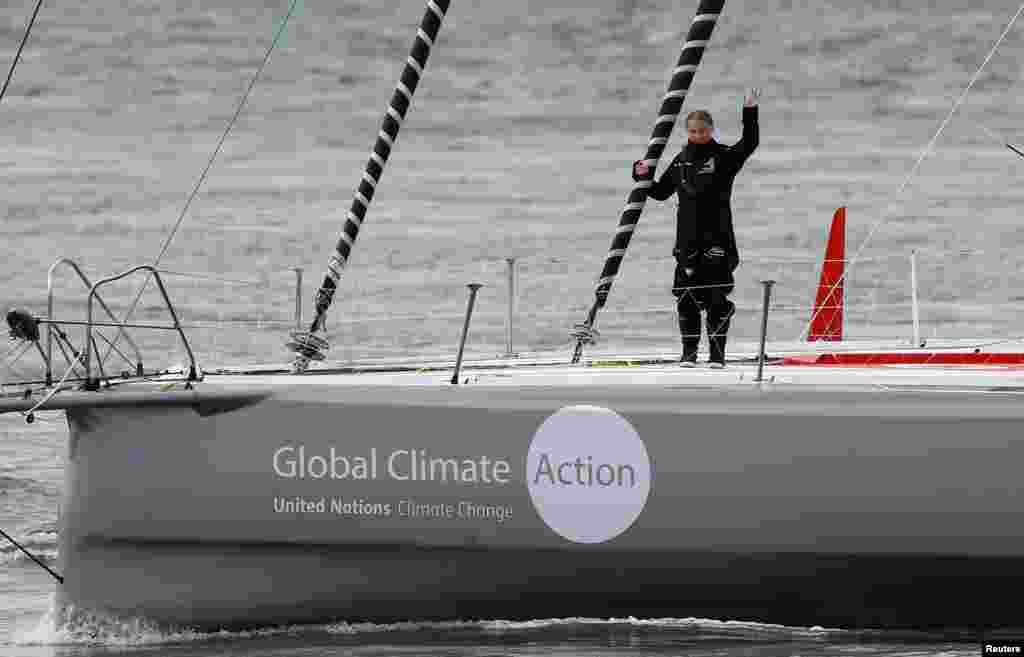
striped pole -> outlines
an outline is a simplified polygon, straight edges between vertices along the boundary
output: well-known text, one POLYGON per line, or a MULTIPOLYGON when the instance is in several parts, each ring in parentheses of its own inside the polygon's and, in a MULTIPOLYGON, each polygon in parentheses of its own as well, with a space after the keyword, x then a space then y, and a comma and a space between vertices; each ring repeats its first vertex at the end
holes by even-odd
POLYGON ((449 6, 451 0, 427 0, 425 13, 417 32, 411 51, 393 95, 348 213, 342 233, 328 264, 328 270, 314 300, 314 317, 308 331, 296 331, 291 334, 293 341, 286 346, 297 353, 291 370, 295 373, 305 372, 310 360, 322 360, 328 345, 326 340, 315 334, 323 330, 326 313, 333 299, 341 273, 346 264, 389 156, 394 147, 402 123, 407 115, 412 99, 449 6))
POLYGON ((655 170, 668 141, 706 47, 709 42, 715 25, 722 11, 725 0, 701 0, 695 16, 689 30, 655 123, 644 160, 650 168, 650 176, 637 182, 631 192, 624 208, 603 269, 595 290, 596 298, 584 323, 575 325, 571 336, 577 340, 572 362, 578 364, 584 343, 592 344, 595 340, 594 324, 598 310, 604 306, 646 202, 648 189, 651 185, 655 170))

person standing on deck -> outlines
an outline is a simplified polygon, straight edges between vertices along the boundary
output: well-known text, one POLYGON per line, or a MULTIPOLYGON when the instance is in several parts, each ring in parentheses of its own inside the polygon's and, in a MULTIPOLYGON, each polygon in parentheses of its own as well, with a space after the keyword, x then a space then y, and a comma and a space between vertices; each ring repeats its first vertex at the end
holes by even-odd
POLYGON ((652 179, 647 195, 662 202, 674 193, 678 194, 677 227, 674 254, 676 261, 672 295, 676 296, 682 344, 681 366, 695 367, 701 334, 701 311, 705 311, 710 354, 709 363, 712 368, 724 368, 727 332, 736 306, 728 298, 734 287, 733 273, 740 262, 733 227, 730 199, 734 178, 759 144, 758 103, 761 92, 755 88, 745 96, 742 119, 743 129, 741 140, 730 147, 715 140, 713 119, 706 110, 692 111, 686 118, 688 142, 658 181, 653 182, 653 172, 646 161, 638 160, 633 165, 633 180, 652 179))

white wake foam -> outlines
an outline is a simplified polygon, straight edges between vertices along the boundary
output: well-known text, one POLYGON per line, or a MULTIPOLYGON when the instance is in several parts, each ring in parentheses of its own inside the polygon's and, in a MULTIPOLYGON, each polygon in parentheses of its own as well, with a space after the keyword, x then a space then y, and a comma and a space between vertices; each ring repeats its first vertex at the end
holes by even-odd
POLYGON ((633 617, 604 619, 575 617, 521 621, 500 620, 424 622, 412 621, 383 624, 339 621, 325 624, 273 626, 250 630, 202 632, 186 628, 167 628, 147 619, 115 617, 69 608, 59 609, 55 595, 51 595, 49 608, 36 627, 13 638, 15 645, 79 645, 125 647, 146 646, 234 639, 242 640, 287 635, 331 634, 336 635, 372 635, 429 632, 436 637, 437 633, 477 631, 482 635, 525 633, 560 627, 584 628, 592 626, 629 626, 651 630, 683 631, 689 634, 706 633, 724 637, 756 639, 834 639, 848 631, 816 627, 795 627, 750 622, 687 618, 638 619, 633 617))

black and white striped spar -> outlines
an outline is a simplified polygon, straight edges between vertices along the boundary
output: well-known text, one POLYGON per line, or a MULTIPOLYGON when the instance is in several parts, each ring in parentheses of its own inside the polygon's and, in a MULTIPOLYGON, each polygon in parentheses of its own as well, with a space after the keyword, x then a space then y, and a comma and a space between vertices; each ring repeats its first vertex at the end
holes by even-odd
POLYGON ((725 0, 701 0, 695 17, 692 22, 652 132, 645 158, 650 170, 649 176, 634 185, 620 219, 619 224, 595 291, 596 298, 584 323, 576 325, 571 335, 577 340, 572 362, 578 363, 582 353, 583 344, 594 342, 594 325, 598 310, 604 306, 646 202, 648 189, 651 185, 655 170, 668 141, 706 47, 709 42, 715 25, 722 11, 725 0))
POLYGON ((310 360, 321 360, 328 346, 327 341, 315 334, 323 328, 326 313, 332 301, 342 271, 346 264, 389 156, 394 147, 401 125, 404 120, 449 6, 451 0, 428 0, 425 13, 417 32, 411 51, 393 95, 350 208, 342 233, 328 264, 328 271, 314 299, 314 317, 308 332, 296 331, 291 334, 293 341, 286 345, 297 354, 293 363, 293 372, 300 373, 306 370, 310 360))

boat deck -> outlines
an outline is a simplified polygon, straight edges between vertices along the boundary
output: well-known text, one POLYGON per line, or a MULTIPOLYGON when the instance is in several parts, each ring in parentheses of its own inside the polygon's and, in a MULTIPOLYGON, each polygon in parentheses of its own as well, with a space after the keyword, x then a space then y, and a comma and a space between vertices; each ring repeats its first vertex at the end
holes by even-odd
MULTIPOLYGON (((768 353, 760 380, 756 345, 739 345, 731 352, 726 369, 711 369, 705 361, 692 368, 679 367, 677 353, 647 351, 631 353, 591 351, 578 365, 570 364, 565 353, 535 353, 513 358, 480 358, 464 361, 459 378, 461 384, 480 386, 521 386, 658 385, 712 387, 764 385, 787 386, 892 388, 1024 391, 1024 343, 1013 342, 981 346, 974 343, 960 342, 924 349, 880 349, 873 343, 791 344, 768 353)), ((455 366, 454 358, 416 361, 380 359, 349 363, 316 363, 302 376, 290 375, 287 362, 240 368, 221 368, 205 373, 207 381, 216 384, 406 386, 450 386, 455 366)))
POLYGON ((172 368, 156 375, 113 379, 96 392, 85 392, 70 383, 55 394, 43 387, 26 391, 14 385, 0 395, 0 413, 146 403, 191 403, 203 399, 261 396, 286 389, 360 388, 375 396, 374 390, 463 390, 500 387, 506 397, 510 388, 544 389, 543 396, 576 396, 600 389, 624 391, 633 386, 641 396, 650 396, 655 389, 701 392, 752 391, 803 394, 831 391, 863 393, 908 392, 1024 395, 1024 343, 1013 341, 986 344, 962 341, 920 349, 883 349, 873 343, 795 343, 777 346, 769 352, 759 379, 758 345, 735 345, 725 369, 711 369, 705 361, 692 368, 679 367, 678 353, 648 351, 625 354, 619 351, 593 349, 575 366, 564 352, 523 354, 518 357, 469 358, 463 361, 458 386, 451 384, 456 364, 454 358, 392 359, 313 363, 304 375, 292 375, 289 362, 231 367, 201 368, 201 380, 188 386, 183 368, 172 368))

